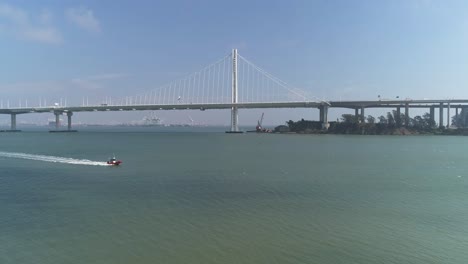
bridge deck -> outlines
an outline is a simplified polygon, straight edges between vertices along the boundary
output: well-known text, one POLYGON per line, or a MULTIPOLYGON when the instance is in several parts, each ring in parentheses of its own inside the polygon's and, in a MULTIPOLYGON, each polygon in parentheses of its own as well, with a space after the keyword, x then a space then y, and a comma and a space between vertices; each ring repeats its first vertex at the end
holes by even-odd
POLYGON ((270 102, 248 103, 231 103, 209 104, 182 104, 144 105, 110 105, 88 106, 77 106, 41 107, 8 108, 0 109, 0 114, 15 114, 36 113, 59 112, 85 112, 108 111, 131 111, 154 110, 198 110, 221 109, 230 109, 234 107, 242 109, 277 108, 317 108, 323 105, 327 105, 331 108, 350 108, 354 109, 363 107, 366 108, 388 108, 405 107, 406 104, 410 108, 419 108, 440 107, 441 102, 443 108, 447 108, 449 102, 452 108, 459 107, 468 106, 468 99, 460 99, 458 100, 397 100, 387 101, 383 100, 379 101, 341 101, 319 102, 270 102))

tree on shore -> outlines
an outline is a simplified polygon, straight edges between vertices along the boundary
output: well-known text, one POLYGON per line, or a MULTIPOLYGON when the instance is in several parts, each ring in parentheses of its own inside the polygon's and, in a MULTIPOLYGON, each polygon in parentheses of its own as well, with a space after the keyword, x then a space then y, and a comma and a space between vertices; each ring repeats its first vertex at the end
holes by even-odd
POLYGON ((379 124, 388 124, 388 121, 386 117, 382 115, 378 117, 379 121, 379 124))
MULTIPOLYGON (((341 122, 330 122, 330 127, 327 133, 348 134, 385 134, 402 133, 394 130, 402 126, 397 124, 398 111, 391 111, 387 112, 386 116, 382 115, 377 118, 379 122, 376 122, 376 118, 371 115, 366 116, 366 123, 359 123, 355 115, 351 114, 343 114, 340 119, 341 122)), ((421 132, 425 133, 432 132, 436 129, 435 121, 431 117, 429 113, 426 113, 419 117, 419 115, 409 119, 409 124, 404 127, 415 132, 421 132)), ((315 133, 312 131, 322 131, 322 123, 318 121, 310 121, 302 119, 296 122, 289 120, 286 123, 292 132, 304 133, 315 133)), ((468 114, 458 116, 466 116, 465 124, 468 124, 468 114)), ((454 117, 454 122, 463 122, 459 120, 454 117)), ((400 120, 405 118, 405 116, 400 114, 400 120)))
POLYGON ((460 128, 466 128, 468 125, 468 111, 466 108, 462 108, 462 109, 458 116, 456 115, 452 117, 452 125, 453 125, 460 128))
POLYGON ((317 121, 312 121, 302 119, 296 122, 290 120, 286 122, 291 132, 302 132, 308 130, 321 130, 322 125, 321 122, 317 121))
POLYGON ((357 123, 357 119, 355 115, 351 114, 342 114, 341 120, 343 121, 341 122, 348 123, 357 123))

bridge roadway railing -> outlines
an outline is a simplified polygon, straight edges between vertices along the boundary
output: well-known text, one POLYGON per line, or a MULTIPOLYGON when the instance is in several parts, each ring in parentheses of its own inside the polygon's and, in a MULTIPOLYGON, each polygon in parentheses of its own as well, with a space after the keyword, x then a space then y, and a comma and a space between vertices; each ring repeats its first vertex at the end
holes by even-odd
POLYGON ((324 103, 310 102, 261 102, 259 103, 232 103, 210 104, 167 104, 153 105, 149 104, 145 105, 109 105, 87 106, 50 107, 12 108, 0 109, 0 114, 14 114, 12 113, 21 114, 31 113, 64 112, 62 113, 71 112, 86 112, 109 111, 132 111, 155 110, 197 110, 220 109, 228 109, 235 107, 247 109, 264 108, 317 108, 324 103))
POLYGON ((0 108, 0 114, 10 114, 14 113, 18 114, 35 113, 60 112, 84 112, 107 111, 163 110, 187 110, 228 109, 235 107, 247 109, 264 108, 318 108, 322 105, 326 104, 330 108, 352 108, 352 109, 364 107, 365 108, 388 108, 403 107, 407 104, 409 108, 428 108, 442 104, 442 108, 447 108, 449 104, 453 107, 461 107, 465 104, 468 104, 468 100, 407 100, 377 101, 327 101, 318 102, 308 101, 286 102, 265 102, 233 103, 185 104, 146 104, 124 105, 105 105, 83 106, 69 106, 65 107, 61 106, 39 107, 0 108))
MULTIPOLYGON (((71 117, 74 112, 93 112, 116 111, 133 111, 156 110, 197 110, 226 109, 231 109, 235 107, 241 109, 281 108, 316 108, 320 109, 320 120, 326 124, 328 123, 327 116, 328 108, 342 108, 355 109, 357 116, 364 120, 364 108, 395 108, 399 113, 401 107, 405 108, 405 124, 408 124, 409 116, 409 108, 430 108, 431 118, 434 118, 434 109, 439 107, 439 124, 442 124, 443 109, 455 108, 458 115, 458 109, 468 107, 468 100, 464 99, 445 99, 441 100, 390 100, 368 101, 329 101, 313 102, 309 101, 295 102, 259 102, 239 103, 181 104, 148 104, 126 105, 107 105, 85 106, 70 106, 32 107, 10 108, 0 109, 0 114, 11 114, 11 129, 16 131, 16 115, 20 114, 35 113, 54 113, 56 117, 61 114, 68 114, 68 129, 71 129, 71 117), (361 109, 361 113, 357 112, 361 109)), ((449 111, 447 111, 447 126, 450 121, 449 111)))

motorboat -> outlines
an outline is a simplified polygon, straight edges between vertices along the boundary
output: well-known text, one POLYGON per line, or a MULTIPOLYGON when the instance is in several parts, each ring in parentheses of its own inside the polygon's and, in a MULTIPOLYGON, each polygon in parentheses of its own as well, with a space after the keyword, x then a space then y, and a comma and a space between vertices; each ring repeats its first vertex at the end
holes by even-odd
POLYGON ((121 164, 123 162, 121 161, 116 159, 114 155, 113 157, 108 160, 107 163, 108 165, 117 166, 121 164))

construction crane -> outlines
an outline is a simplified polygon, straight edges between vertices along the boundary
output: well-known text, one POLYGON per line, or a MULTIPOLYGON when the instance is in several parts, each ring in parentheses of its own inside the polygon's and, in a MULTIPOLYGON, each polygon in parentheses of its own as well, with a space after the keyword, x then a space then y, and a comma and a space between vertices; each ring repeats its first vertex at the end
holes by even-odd
POLYGON ((258 132, 263 132, 262 124, 263 122, 264 117, 264 113, 262 113, 260 120, 259 119, 257 123, 256 130, 258 132))
POLYGON ((263 112, 260 118, 257 122, 257 126, 255 128, 257 129, 253 130, 248 130, 247 132, 265 133, 272 133, 273 131, 269 129, 266 129, 262 127, 264 117, 264 113, 263 112))

